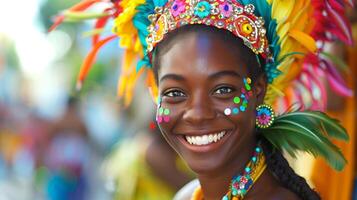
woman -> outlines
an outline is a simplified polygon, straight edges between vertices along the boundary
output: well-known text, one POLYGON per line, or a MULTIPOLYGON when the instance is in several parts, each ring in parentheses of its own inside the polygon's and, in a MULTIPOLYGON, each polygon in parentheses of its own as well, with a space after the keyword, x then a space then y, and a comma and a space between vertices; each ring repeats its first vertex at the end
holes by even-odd
MULTIPOLYGON (((337 122, 320 112, 308 111, 293 111, 275 116, 273 108, 268 105, 273 103, 285 92, 291 92, 274 107, 286 110, 295 102, 306 108, 322 103, 323 94, 315 74, 311 74, 311 69, 331 74, 322 64, 324 60, 316 43, 340 39, 347 43, 351 42, 349 32, 342 28, 341 22, 331 30, 319 23, 320 18, 339 19, 343 17, 341 13, 348 3, 323 3, 306 1, 259 0, 255 1, 243 0, 132 0, 128 1, 112 1, 96 24, 111 17, 115 18, 114 32, 119 36, 121 45, 126 49, 118 94, 128 103, 132 97, 131 92, 138 75, 146 72, 150 89, 157 102, 157 122, 166 140, 180 155, 197 175, 199 182, 193 182, 177 195, 176 199, 281 199, 320 199, 319 195, 309 187, 304 179, 295 174, 281 153, 284 150, 293 156, 300 150, 324 157, 332 167, 340 171, 346 163, 341 152, 329 141, 329 137, 347 140, 346 132, 337 122), (333 30, 337 38, 328 37, 333 30), (135 69, 135 60, 140 59, 135 69), (309 66, 309 70, 304 70, 303 66, 309 66)), ((85 61, 79 77, 80 86, 98 50, 102 45, 116 37, 112 36, 99 41, 95 35, 93 49, 85 61)), ((65 18, 73 18, 75 12, 83 10, 99 1, 84 1, 57 18, 54 28, 65 18)))

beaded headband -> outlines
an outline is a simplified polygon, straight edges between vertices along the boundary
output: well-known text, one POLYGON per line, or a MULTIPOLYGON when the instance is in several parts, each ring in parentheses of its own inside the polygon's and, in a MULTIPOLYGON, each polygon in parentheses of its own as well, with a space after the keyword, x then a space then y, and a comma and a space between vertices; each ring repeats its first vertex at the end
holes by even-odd
POLYGON ((254 15, 255 7, 253 4, 242 5, 235 1, 228 0, 212 1, 184 0, 170 0, 162 7, 155 7, 155 13, 148 16, 151 23, 148 27, 149 34, 146 38, 147 46, 147 53, 150 53, 156 45, 164 38, 165 34, 187 24, 202 24, 228 30, 236 36, 243 39, 245 45, 249 47, 255 54, 260 54, 265 58, 270 55, 268 45, 268 41, 266 37, 266 30, 264 27, 264 19, 254 15))

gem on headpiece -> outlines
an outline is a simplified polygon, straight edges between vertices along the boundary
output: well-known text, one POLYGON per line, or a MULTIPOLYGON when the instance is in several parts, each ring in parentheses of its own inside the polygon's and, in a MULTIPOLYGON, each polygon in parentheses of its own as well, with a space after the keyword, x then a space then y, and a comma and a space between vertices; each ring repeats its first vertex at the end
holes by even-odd
POLYGON ((175 1, 171 7, 171 12, 174 17, 176 17, 183 13, 186 10, 184 2, 183 2, 179 0, 177 1, 175 1))
POLYGON ((239 15, 243 13, 244 12, 244 8, 242 7, 234 7, 233 9, 234 13, 239 15))
POLYGON ((223 16, 227 18, 231 16, 233 9, 232 5, 227 3, 224 3, 220 5, 219 8, 223 16))
POLYGON ((163 12, 163 7, 155 7, 155 12, 159 14, 162 14, 163 12))
POLYGON ((211 4, 209 2, 205 1, 200 1, 202 2, 197 3, 194 9, 195 10, 194 14, 200 18, 202 19, 210 15, 211 9, 211 4))
POLYGON ((253 14, 255 10, 255 8, 253 4, 249 4, 244 7, 244 11, 250 14, 253 14))
POLYGON ((223 28, 225 26, 225 22, 221 20, 220 20, 216 22, 216 26, 219 28, 223 28))

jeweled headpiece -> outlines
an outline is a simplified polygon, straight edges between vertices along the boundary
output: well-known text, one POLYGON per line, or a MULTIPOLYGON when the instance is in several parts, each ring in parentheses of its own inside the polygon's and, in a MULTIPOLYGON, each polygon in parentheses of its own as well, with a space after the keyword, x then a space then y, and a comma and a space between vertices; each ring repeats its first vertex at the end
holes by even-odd
POLYGON ((264 19, 254 15, 255 7, 253 4, 243 5, 236 1, 226 0, 215 1, 181 0, 170 0, 162 7, 155 7, 155 13, 148 16, 151 23, 148 27, 149 34, 146 39, 147 45, 147 53, 151 52, 156 45, 158 43, 164 38, 165 34, 185 25, 192 24, 202 24, 227 30, 243 40, 245 45, 249 47, 255 54, 261 54, 264 58, 271 54, 268 45, 268 41, 266 37, 266 30, 264 26, 264 19))

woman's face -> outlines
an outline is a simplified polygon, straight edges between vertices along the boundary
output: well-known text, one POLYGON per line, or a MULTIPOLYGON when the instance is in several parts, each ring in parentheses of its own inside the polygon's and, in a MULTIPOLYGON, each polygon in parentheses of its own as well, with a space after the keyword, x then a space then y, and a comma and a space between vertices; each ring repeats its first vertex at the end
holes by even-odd
POLYGON ((204 173, 224 169, 224 166, 236 161, 240 152, 245 151, 247 145, 255 142, 254 130, 255 126, 255 107, 262 101, 265 90, 265 82, 262 77, 250 84, 249 75, 247 70, 248 66, 237 56, 237 51, 232 50, 231 46, 211 34, 197 33, 189 33, 174 42, 170 49, 160 56, 160 69, 158 73, 158 81, 160 100, 158 105, 157 118, 162 133, 171 146, 183 157, 192 170, 198 173, 204 173))

